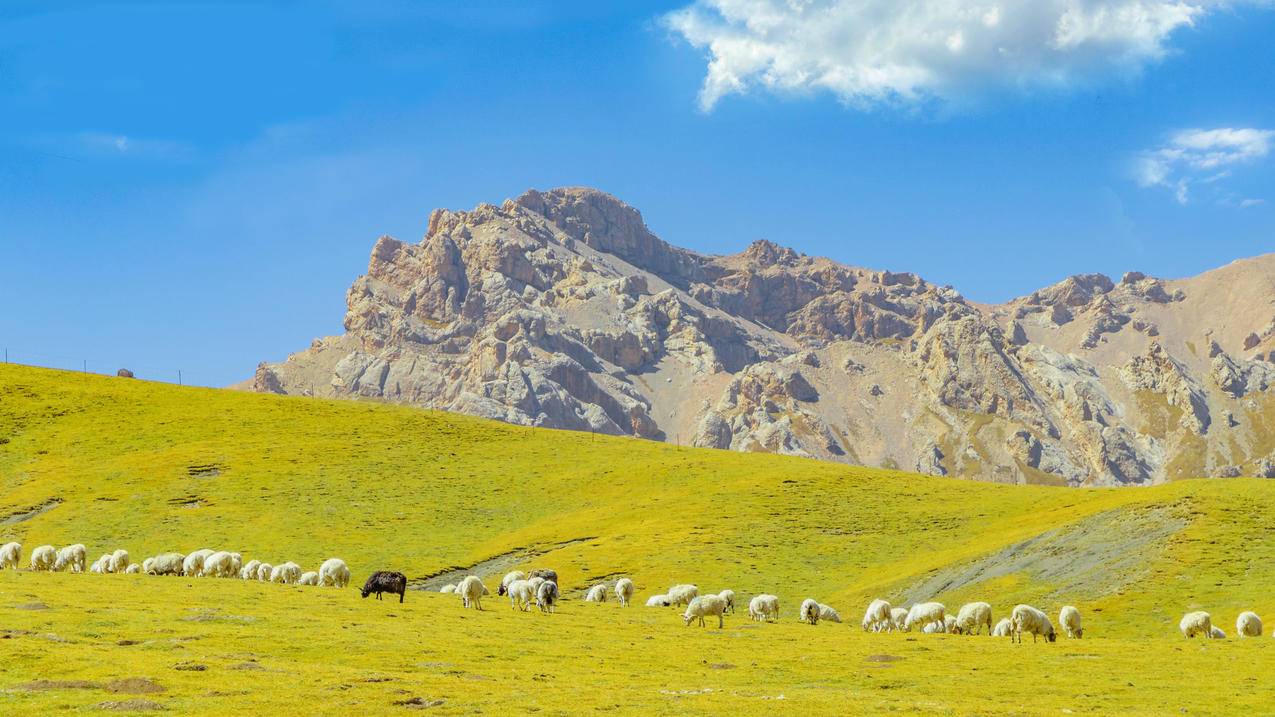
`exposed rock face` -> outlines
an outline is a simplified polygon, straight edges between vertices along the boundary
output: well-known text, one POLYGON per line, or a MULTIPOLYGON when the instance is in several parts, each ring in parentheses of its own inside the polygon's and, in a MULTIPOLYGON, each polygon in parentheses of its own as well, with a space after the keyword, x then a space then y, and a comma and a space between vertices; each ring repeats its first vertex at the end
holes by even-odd
POLYGON ((254 390, 304 395, 371 398, 456 411, 522 424, 592 431, 726 449, 774 452, 1005 482, 1056 482, 1078 485, 1142 484, 1191 475, 1251 475, 1268 472, 1275 430, 1275 254, 1252 259, 1189 280, 1165 281, 1131 271, 1116 282, 1100 274, 1076 276, 1000 306, 980 306, 914 275, 849 267, 760 240, 733 256, 704 256, 669 245, 650 233, 636 210, 599 191, 571 188, 540 192, 466 212, 437 210, 418 245, 383 236, 373 247, 368 271, 348 289, 344 335, 322 339, 281 363, 258 366, 254 390))

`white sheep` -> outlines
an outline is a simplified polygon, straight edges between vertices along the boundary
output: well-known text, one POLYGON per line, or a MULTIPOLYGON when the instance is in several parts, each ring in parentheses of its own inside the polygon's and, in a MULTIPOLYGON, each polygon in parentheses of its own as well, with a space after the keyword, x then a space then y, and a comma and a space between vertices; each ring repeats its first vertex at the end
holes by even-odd
POLYGON ((319 586, 319 573, 315 571, 309 571, 304 573, 303 573, 297 581, 296 585, 313 586, 319 586))
POLYGON ((240 568, 239 575, 242 580, 252 580, 256 579, 257 570, 261 563, 261 561, 259 560, 254 559, 249 561, 240 568))
POLYGON ((1012 636, 1012 621, 1008 618, 1002 618, 996 625, 994 629, 992 630, 991 635, 997 637, 1008 637, 1012 636))
POLYGON ((338 558, 329 558, 322 563, 318 572, 318 586, 346 588, 350 580, 350 571, 346 563, 338 558))
POLYGON ((627 578, 621 578, 615 583, 614 590, 617 600, 623 608, 628 606, 635 592, 635 586, 631 579, 627 578))
POLYGON ((301 575, 301 571, 300 566, 290 560, 280 565, 273 567, 268 580, 272 583, 283 584, 295 584, 299 579, 301 575))
POLYGON ((149 574, 160 575, 182 575, 184 568, 184 563, 185 555, 178 553, 163 553, 152 558, 151 567, 145 571, 149 574))
POLYGON ((718 595, 727 602, 727 612, 733 614, 735 611, 735 594, 733 590, 728 589, 721 591, 718 595))
POLYGON ((864 632, 876 632, 894 627, 891 623, 891 605, 888 601, 881 599, 874 599, 869 605, 865 613, 861 625, 864 632))
POLYGON ((726 601, 719 595, 705 595, 693 598, 688 605, 683 616, 684 624, 689 627, 691 622, 697 619, 702 628, 705 624, 704 618, 715 614, 719 619, 719 629, 724 628, 724 617, 727 607, 726 601))
POLYGON ((689 602, 699 595, 698 589, 696 585, 682 584, 670 588, 667 594, 672 605, 680 606, 689 604, 689 602))
POLYGON ((905 630, 909 631, 914 628, 920 628, 933 623, 943 624, 945 622, 946 610, 943 604, 936 602, 927 602, 913 605, 909 610, 904 623, 905 630))
POLYGON ((820 615, 819 603, 811 598, 807 598, 801 604, 799 610, 799 621, 814 625, 818 623, 820 615))
POLYGON ((0 547, 0 569, 16 569, 19 567, 21 555, 21 544, 17 542, 9 542, 0 547))
POLYGON ((991 605, 985 602, 973 602, 963 605, 959 610, 955 620, 955 634, 980 634, 985 625, 990 635, 993 626, 993 619, 991 605))
POLYGON ((1215 625, 1211 627, 1211 631, 1210 636, 1213 639, 1226 639, 1227 637, 1226 633, 1220 628, 1215 625))
POLYGON ((234 571, 232 554, 227 551, 217 551, 205 557, 200 568, 201 574, 206 576, 215 577, 233 577, 234 571))
POLYGON ((909 610, 905 608, 892 608, 890 611, 890 618, 891 630, 897 630, 906 632, 910 630, 906 625, 906 620, 909 610))
POLYGON ((57 550, 51 545, 43 545, 36 548, 31 552, 30 559, 30 569, 34 571, 50 570, 56 561, 57 555, 57 550))
POLYGON ((241 553, 235 552, 231 552, 230 554, 232 562, 231 570, 225 577, 233 578, 239 575, 243 562, 241 553))
POLYGON ((92 564, 89 568, 88 572, 94 574, 104 574, 109 572, 109 568, 110 554, 104 554, 95 561, 92 564))
POLYGON ((254 576, 257 581, 264 582, 269 582, 274 566, 266 562, 262 562, 258 564, 255 576, 254 576))
POLYGON ((673 605, 669 599, 668 595, 664 594, 650 596, 644 606, 651 607, 667 607, 673 605))
POLYGON ((481 597, 490 593, 479 577, 470 575, 461 580, 456 589, 456 594, 461 596, 464 607, 472 607, 478 610, 482 610, 481 603, 481 597))
POLYGON ((541 576, 532 576, 527 579, 531 586, 533 593, 537 593, 540 585, 544 582, 546 582, 545 578, 541 576))
POLYGON ((1080 639, 1083 635, 1080 612, 1073 606, 1067 605, 1062 608, 1059 615, 1059 622, 1065 635, 1070 639, 1080 639))
POLYGON ((513 609, 524 611, 529 611, 535 600, 535 594, 532 588, 532 583, 525 579, 518 579, 509 583, 505 588, 506 593, 508 596, 513 609))
POLYGON ((1193 638, 1197 635, 1201 635, 1207 638, 1212 638, 1212 628, 1211 617, 1208 612, 1200 611, 1195 611, 1186 614, 1179 623, 1179 627, 1184 637, 1193 638))
POLYGON ((88 564, 86 547, 82 544, 74 544, 63 548, 57 551, 54 563, 51 570, 60 572, 69 568, 74 573, 81 573, 85 571, 88 564))
POLYGON ((1245 611, 1238 616, 1236 622, 1236 633, 1239 638, 1256 637, 1261 637, 1263 632, 1263 625, 1261 620, 1257 614, 1251 611, 1245 611))
POLYGON ((536 589, 536 603, 542 612, 553 612, 559 597, 559 589, 556 582, 549 580, 542 580, 536 589))
POLYGON ((110 561, 110 568, 109 572, 119 574, 125 573, 131 562, 128 550, 118 549, 112 553, 110 561))
POLYGON ((762 594, 756 596, 749 601, 749 617, 755 621, 778 621, 780 614, 780 605, 778 597, 770 594, 762 594))
POLYGON ((921 628, 921 632, 925 634, 940 634, 946 632, 946 627, 944 623, 927 623, 921 628))
POLYGON ((518 580, 527 580, 527 573, 521 570, 516 570, 508 573, 502 578, 501 583, 498 589, 498 595, 502 596, 507 593, 509 585, 518 580))
POLYGON ((187 555, 184 560, 183 565, 183 574, 189 577, 197 577, 203 575, 203 564, 207 557, 213 554, 215 551, 211 549, 200 549, 187 555))
POLYGON ((589 589, 584 599, 587 602, 592 602, 605 603, 607 599, 607 587, 603 584, 598 584, 589 589))
POLYGON ((443 594, 454 594, 456 591, 457 585, 453 583, 450 583, 443 586, 438 591, 443 594))
POLYGON ((833 608, 825 604, 820 603, 818 604, 819 612, 819 619, 822 620, 840 624, 842 621, 838 612, 833 608))
POLYGON ((140 574, 142 571, 142 566, 136 563, 132 563, 124 570, 125 574, 140 574))
POLYGON ((1033 642, 1037 641, 1037 636, 1044 636, 1048 642, 1055 642, 1057 637, 1054 627, 1044 612, 1030 605, 1020 604, 1013 609, 1011 616, 1012 635, 1018 643, 1022 643, 1022 634, 1027 631, 1033 635, 1033 642))

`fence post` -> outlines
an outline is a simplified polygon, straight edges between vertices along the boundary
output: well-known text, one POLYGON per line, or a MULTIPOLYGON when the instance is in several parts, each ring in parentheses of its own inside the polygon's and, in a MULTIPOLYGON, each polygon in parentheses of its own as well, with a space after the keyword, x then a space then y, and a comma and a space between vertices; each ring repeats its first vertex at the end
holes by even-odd
POLYGON ((182 378, 182 372, 180 369, 177 371, 178 375, 178 379, 179 386, 183 385, 182 378))
POLYGON ((83 373, 87 373, 87 360, 83 360, 83 373))

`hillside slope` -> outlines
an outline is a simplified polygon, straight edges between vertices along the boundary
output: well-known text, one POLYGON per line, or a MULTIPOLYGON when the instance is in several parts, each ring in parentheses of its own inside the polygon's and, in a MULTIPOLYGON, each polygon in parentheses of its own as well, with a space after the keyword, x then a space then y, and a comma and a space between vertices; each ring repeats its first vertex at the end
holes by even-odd
POLYGON ((471 565, 493 586, 506 568, 545 565, 558 569, 567 599, 557 617, 515 614, 494 597, 483 614, 462 611, 453 597, 412 591, 405 605, 358 601, 356 592, 177 578, 0 572, 0 614, 13 657, 0 663, 0 702, 26 714, 141 698, 189 713, 270 709, 282 714, 388 707, 419 696, 446 715, 523 705, 557 715, 618 708, 647 713, 773 713, 781 693, 794 714, 841 709, 852 700, 862 714, 912 710, 961 714, 1057 714, 1060 710, 1160 714, 1167 703, 1198 713, 1251 714, 1270 702, 1275 640, 1198 645, 1175 636, 1177 618, 1187 609, 1208 608, 1226 628, 1242 608, 1275 617, 1274 482, 1248 479, 1182 481, 1140 490, 1050 488, 967 482, 788 457, 685 448, 655 442, 540 429, 371 402, 326 401, 175 386, 0 365, 0 542, 87 544, 91 555, 124 546, 135 556, 225 546, 276 563, 289 558, 310 569, 332 554, 348 560, 357 584, 373 569, 403 569, 419 587, 471 565), (989 637, 864 635, 855 624, 865 602, 879 595, 895 601, 987 599, 1000 618, 1017 602, 1079 605, 1086 617, 1086 641, 1017 648, 989 637), (672 610, 588 605, 577 600, 583 587, 624 575, 636 580, 639 601, 675 582, 779 595, 786 611, 781 624, 755 626, 733 615, 725 632, 684 628, 672 610), (797 626, 794 608, 808 595, 840 608, 849 625, 797 626), (141 675, 167 686, 164 694, 113 694, 116 681, 141 675), (1051 689, 1024 704, 1021 679, 1050 679, 1051 689), (1202 685, 1181 681, 1182 672, 1215 675, 1202 685))
POLYGON ((1013 483, 1123 486, 1199 476, 1275 475, 1275 253, 1249 259, 1189 279, 1163 280, 1132 271, 1116 281, 1099 274, 1077 275, 1001 306, 982 306, 916 275, 851 267, 759 240, 732 256, 705 256, 670 245, 649 232, 637 210, 598 190, 563 187, 465 211, 435 210, 420 244, 383 237, 373 247, 367 271, 349 288, 343 335, 323 338, 279 363, 262 363, 251 384, 256 391, 327 397, 373 398, 533 425, 637 436, 680 444, 825 458, 847 463, 1013 483))

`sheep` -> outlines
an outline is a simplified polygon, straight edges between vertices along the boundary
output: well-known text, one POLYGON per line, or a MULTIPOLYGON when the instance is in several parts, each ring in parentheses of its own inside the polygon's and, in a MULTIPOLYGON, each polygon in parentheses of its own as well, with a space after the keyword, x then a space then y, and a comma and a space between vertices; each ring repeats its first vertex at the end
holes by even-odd
POLYGON ((1263 625, 1261 620, 1257 614, 1251 611, 1245 611, 1238 616, 1236 622, 1236 633, 1239 638, 1256 637, 1261 637, 1263 632, 1263 625))
POLYGON ((779 600, 776 596, 768 594, 761 594, 751 599, 749 603, 749 617, 755 621, 778 621, 780 613, 780 607, 779 600))
POLYGON ((990 636, 993 625, 992 610, 990 604, 983 602, 973 602, 963 605, 959 610, 955 620, 955 628, 958 634, 980 634, 985 625, 990 636))
POLYGON ((0 547, 0 569, 17 569, 20 563, 21 553, 21 544, 17 542, 9 542, 0 547))
POLYGON ((735 594, 733 590, 727 589, 720 592, 718 595, 727 602, 727 612, 733 614, 735 611, 735 594))
POLYGON ((648 607, 667 607, 672 605, 667 594, 660 594, 658 595, 654 595, 649 597, 645 604, 648 607))
POLYGON ((407 581, 406 575, 399 572, 389 571, 379 571, 372 574, 367 580, 361 591, 362 598, 366 598, 370 594, 376 593, 378 600, 382 600, 382 593, 399 594, 401 604, 404 600, 407 581))
POLYGON ((89 572, 95 574, 104 574, 109 572, 109 568, 110 554, 104 554, 97 559, 89 568, 89 572))
POLYGON ((719 629, 724 628, 724 617, 727 607, 727 602, 719 595, 705 595, 693 598, 688 605, 683 615, 684 625, 689 627, 692 621, 697 619, 701 627, 705 626, 704 618, 715 614, 719 619, 719 629))
POLYGON ((1038 635, 1043 635, 1048 642, 1056 642, 1057 636, 1054 627, 1044 612, 1030 605, 1020 604, 1015 607, 1011 614, 1012 636, 1018 643, 1022 644, 1022 633, 1031 632, 1035 644, 1038 635))
POLYGON ((589 589, 584 599, 587 602, 592 602, 605 603, 607 599, 607 587, 603 584, 598 584, 589 589))
POLYGON ((1226 633, 1220 628, 1215 625, 1211 627, 1211 632, 1210 637, 1213 639, 1226 639, 1227 637, 1226 633))
POLYGON ((131 563, 133 564, 128 565, 124 572, 127 574, 140 574, 142 571, 142 565, 135 563, 131 563))
POLYGON ((280 584, 295 584, 299 579, 301 575, 301 571, 300 566, 293 562, 289 561, 274 567, 271 571, 269 579, 270 582, 280 584))
POLYGON ((553 569, 536 569, 531 571, 529 577, 533 578, 538 577, 556 583, 558 582, 558 574, 553 569))
POLYGON ((667 594, 672 605, 680 606, 689 604, 689 602, 699 595, 698 589, 695 585, 681 584, 670 588, 667 594))
POLYGON ((151 568, 146 571, 148 574, 161 575, 182 575, 184 568, 184 563, 185 555, 178 553, 163 553, 152 558, 151 568))
POLYGON ((197 577, 203 575, 203 564, 207 557, 213 554, 215 551, 211 549, 201 549, 188 554, 185 558, 183 564, 183 574, 189 577, 197 577))
POLYGON ((861 625, 864 632, 876 632, 894 627, 891 623, 891 604, 887 601, 880 599, 874 599, 869 605, 865 613, 861 625))
POLYGON ((890 611, 890 631, 897 630, 906 632, 910 629, 906 625, 906 618, 910 611, 906 608, 892 608, 890 611))
POLYGON ((535 600, 535 594, 531 587, 530 581, 523 579, 511 581, 508 585, 502 586, 509 598, 512 609, 524 611, 528 611, 535 600))
POLYGON ((141 565, 141 572, 144 574, 151 574, 155 560, 155 557, 149 557, 144 559, 141 565))
POLYGON ((74 573, 81 573, 86 571, 87 562, 86 547, 82 544, 74 544, 58 550, 51 570, 59 572, 68 568, 74 573))
POLYGON ((921 632, 925 634, 940 634, 946 632, 946 628, 944 623, 939 623, 927 623, 922 627, 921 632))
POLYGON ((243 561, 242 560, 242 554, 237 552, 231 552, 230 554, 232 563, 230 573, 224 577, 230 577, 232 578, 238 575, 241 569, 243 561))
POLYGON ((527 575, 524 571, 516 570, 508 573, 502 578, 501 583, 498 589, 498 596, 502 596, 507 593, 509 585, 516 581, 527 579, 527 575))
POLYGON ((454 594, 457 586, 453 583, 450 583, 443 586, 438 591, 443 594, 454 594))
POLYGON ((261 582, 269 582, 274 566, 266 562, 258 563, 255 579, 261 582))
POLYGON ((297 581, 296 585, 313 586, 319 586, 319 573, 315 571, 309 571, 304 573, 303 573, 297 581))
POLYGON ((799 610, 799 621, 806 622, 812 625, 817 625, 820 615, 819 603, 811 598, 807 598, 801 604, 799 610))
POLYGON ((57 555, 56 549, 51 545, 44 545, 38 547, 31 552, 30 559, 30 569, 34 571, 50 570, 56 561, 57 555))
POLYGON ((347 587, 350 579, 350 571, 346 563, 338 558, 329 558, 322 563, 317 574, 317 586, 344 588, 347 587))
POLYGON ((622 607, 628 607, 631 600, 635 592, 635 586, 631 579, 625 578, 621 578, 615 583, 614 590, 617 599, 622 607))
POLYGON ((539 587, 542 583, 546 582, 546 578, 539 576, 533 576, 528 578, 533 594, 538 591, 539 587))
POLYGON ((838 612, 833 607, 820 603, 818 604, 819 612, 819 619, 840 624, 842 621, 838 612))
POLYGON ((949 634, 959 634, 956 624, 956 617, 950 614, 945 615, 941 632, 949 634))
POLYGON ((233 569, 233 559, 230 552, 225 551, 218 551, 207 556, 203 561, 201 567, 201 574, 206 576, 217 577, 230 577, 234 574, 233 569))
POLYGON ((557 601, 559 597, 559 589, 557 583, 547 579, 540 583, 536 591, 536 603, 542 612, 553 612, 557 601))
POLYGON ((1076 607, 1068 605, 1062 608, 1059 615, 1059 622, 1065 635, 1070 639, 1078 639, 1082 638, 1083 632, 1081 625, 1081 615, 1076 607))
POLYGON ((1183 635, 1188 638, 1193 638, 1197 635, 1202 635, 1206 638, 1212 638, 1212 630, 1211 617, 1208 612, 1200 611, 1197 611, 1185 614, 1179 624, 1179 628, 1183 635))
POLYGON ((109 572, 118 574, 125 573, 130 564, 130 557, 128 551, 119 548, 112 553, 109 565, 110 567, 109 572))
POLYGON ((996 625, 994 629, 992 630, 991 635, 997 637, 1008 637, 1012 636, 1012 621, 1008 618, 1002 618, 996 625))
POLYGON ((490 593, 479 577, 470 575, 461 580, 456 589, 456 594, 460 595, 464 608, 472 607, 478 610, 482 610, 481 603, 481 597, 490 593))
POLYGON ((249 561, 241 567, 239 574, 241 579, 246 580, 252 580, 256 578, 257 570, 261 563, 261 561, 255 559, 249 561))
POLYGON ((927 602, 913 605, 909 610, 904 623, 904 630, 909 631, 914 627, 923 627, 930 623, 945 623, 946 610, 943 604, 936 602, 927 602))

